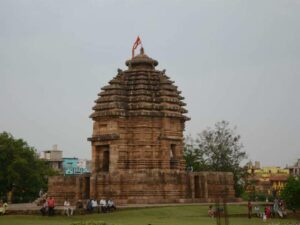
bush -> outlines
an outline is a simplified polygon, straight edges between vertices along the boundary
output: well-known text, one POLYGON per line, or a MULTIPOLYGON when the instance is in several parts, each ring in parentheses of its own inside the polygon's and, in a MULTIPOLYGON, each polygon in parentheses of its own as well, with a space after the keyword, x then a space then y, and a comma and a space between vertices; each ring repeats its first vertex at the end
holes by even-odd
POLYGON ((245 201, 249 201, 250 197, 248 193, 247 192, 243 192, 241 195, 241 198, 245 201))
POLYGON ((251 193, 243 192, 241 196, 244 201, 266 201, 267 198, 270 202, 274 201, 274 197, 270 195, 268 195, 264 193, 258 192, 260 193, 251 193))

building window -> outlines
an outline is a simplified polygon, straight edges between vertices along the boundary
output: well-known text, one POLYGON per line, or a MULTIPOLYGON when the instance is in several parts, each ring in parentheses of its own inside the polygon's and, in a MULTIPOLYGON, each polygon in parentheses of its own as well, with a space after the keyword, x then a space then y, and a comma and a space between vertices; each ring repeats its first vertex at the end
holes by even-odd
POLYGON ((171 144, 170 149, 170 169, 175 169, 177 168, 176 153, 176 146, 175 144, 171 144))

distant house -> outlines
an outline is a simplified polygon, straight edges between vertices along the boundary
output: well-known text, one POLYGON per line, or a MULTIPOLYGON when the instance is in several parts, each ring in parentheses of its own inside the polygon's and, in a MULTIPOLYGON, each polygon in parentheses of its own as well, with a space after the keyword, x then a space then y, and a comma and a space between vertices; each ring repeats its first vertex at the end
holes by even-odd
POLYGON ((78 175, 86 173, 88 173, 91 171, 90 164, 90 160, 87 160, 79 159, 75 157, 71 158, 63 158, 63 167, 64 175, 78 175))
POLYGON ((86 173, 89 173, 91 170, 91 160, 79 159, 75 157, 71 158, 65 157, 63 159, 63 151, 58 149, 57 145, 54 145, 53 148, 54 149, 42 151, 40 155, 40 158, 46 161, 53 169, 62 173, 65 175, 78 175, 86 173))
POLYGON ((59 150, 58 149, 57 145, 55 145, 54 144, 53 149, 49 150, 44 150, 46 151, 41 152, 40 157, 42 159, 48 162, 48 163, 54 170, 58 171, 62 171, 63 169, 63 162, 62 155, 63 151, 59 150))
POLYGON ((246 191, 250 192, 263 193, 269 195, 278 195, 283 189, 286 183, 289 176, 289 170, 274 166, 264 167, 260 168, 260 163, 256 161, 254 166, 251 162, 247 164, 248 174, 247 183, 249 184, 246 191))
POLYGON ((292 176, 300 176, 300 159, 298 159, 296 163, 292 166, 288 167, 289 171, 292 176))

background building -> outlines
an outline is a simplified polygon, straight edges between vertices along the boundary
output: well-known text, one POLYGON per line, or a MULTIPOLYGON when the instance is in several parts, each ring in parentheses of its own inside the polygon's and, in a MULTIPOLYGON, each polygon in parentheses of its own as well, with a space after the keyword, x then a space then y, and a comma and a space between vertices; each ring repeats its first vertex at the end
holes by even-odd
POLYGON ((40 157, 40 158, 44 160, 55 170, 65 175, 78 175, 91 172, 92 164, 91 160, 81 159, 79 159, 75 157, 64 157, 63 159, 63 151, 58 149, 57 145, 54 145, 52 149, 41 152, 40 157))
POLYGON ((62 155, 63 151, 59 150, 58 149, 57 145, 53 145, 53 148, 50 150, 46 150, 42 152, 41 151, 40 158, 43 159, 48 162, 49 165, 54 169, 58 171, 62 171, 63 169, 63 160, 62 155))
POLYGON ((290 174, 294 176, 299 176, 300 174, 300 159, 298 159, 296 163, 292 166, 288 167, 289 171, 290 174))
POLYGON ((268 195, 272 195, 274 196, 280 194, 281 191, 284 187, 285 183, 286 183, 289 176, 289 169, 284 169, 275 166, 263 167, 260 168, 260 164, 259 162, 255 162, 254 166, 251 161, 247 165, 247 169, 248 174, 247 181, 248 186, 247 187, 247 192, 249 192, 262 193, 268 195))

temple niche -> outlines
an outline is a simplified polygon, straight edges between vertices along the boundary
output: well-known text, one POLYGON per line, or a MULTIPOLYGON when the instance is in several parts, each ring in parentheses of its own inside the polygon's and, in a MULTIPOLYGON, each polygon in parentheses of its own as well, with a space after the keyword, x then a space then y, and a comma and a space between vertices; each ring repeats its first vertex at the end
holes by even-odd
POLYGON ((92 173, 88 175, 70 178, 54 177, 49 179, 49 192, 58 198, 63 198, 67 196, 73 200, 91 198, 112 198, 119 204, 190 202, 202 202, 213 201, 226 191, 226 195, 228 199, 234 200, 233 177, 232 173, 212 172, 190 172, 186 171, 183 155, 184 141, 183 133, 185 126, 185 122, 189 120, 183 99, 179 90, 165 73, 156 69, 158 62, 145 54, 142 47, 140 54, 126 61, 127 69, 123 71, 119 69, 118 73, 98 95, 91 117, 93 121, 93 135, 88 139, 91 143, 93 168, 92 173))

